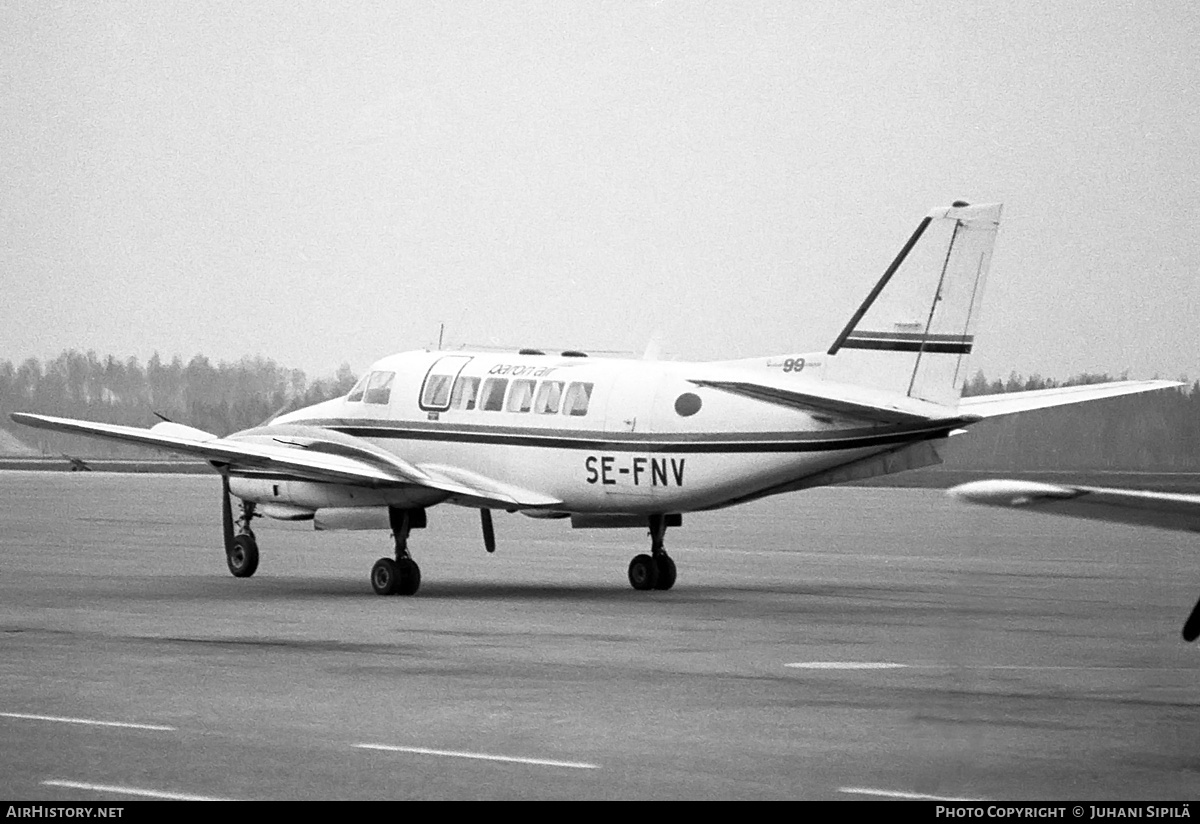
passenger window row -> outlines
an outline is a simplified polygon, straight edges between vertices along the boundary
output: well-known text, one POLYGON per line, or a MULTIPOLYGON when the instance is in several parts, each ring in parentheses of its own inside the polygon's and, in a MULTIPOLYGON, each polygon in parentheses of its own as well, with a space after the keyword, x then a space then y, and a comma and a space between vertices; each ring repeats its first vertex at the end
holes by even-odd
MULTIPOLYGON (((594 383, 589 382, 573 382, 496 377, 482 378, 458 374, 471 358, 462 356, 449 356, 438 361, 427 376, 421 393, 420 406, 428 410, 474 410, 581 416, 587 415, 594 383)), ((375 371, 364 376, 347 395, 346 401, 385 405, 389 403, 395 373, 391 371, 375 371)))
POLYGON ((590 382, 541 381, 493 377, 482 380, 478 377, 459 376, 450 395, 449 408, 456 410, 506 411, 510 412, 544 414, 562 414, 582 417, 587 414, 593 386, 590 382))

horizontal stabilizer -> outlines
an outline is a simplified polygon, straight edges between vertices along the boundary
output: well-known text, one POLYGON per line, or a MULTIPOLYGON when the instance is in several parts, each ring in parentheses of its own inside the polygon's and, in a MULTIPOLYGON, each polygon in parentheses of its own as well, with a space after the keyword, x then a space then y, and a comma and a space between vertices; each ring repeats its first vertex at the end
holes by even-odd
POLYGON ((986 480, 959 485, 948 490, 947 494, 964 501, 992 506, 1111 522, 1151 526, 1172 530, 1200 532, 1200 495, 1179 494, 1009 480, 986 480))
POLYGON ((761 401, 808 411, 822 412, 838 416, 884 424, 907 424, 937 421, 951 423, 969 423, 976 419, 969 416, 964 419, 954 415, 952 409, 897 395, 872 404, 867 397, 852 397, 852 387, 841 387, 846 390, 839 392, 836 384, 814 382, 808 385, 810 392, 746 381, 691 379, 692 384, 717 389, 761 401))
POLYGON ((1178 381, 1156 380, 1123 381, 988 395, 963 397, 959 404, 959 413, 986 418, 1007 415, 1025 411, 1169 388, 1184 385, 1178 381))

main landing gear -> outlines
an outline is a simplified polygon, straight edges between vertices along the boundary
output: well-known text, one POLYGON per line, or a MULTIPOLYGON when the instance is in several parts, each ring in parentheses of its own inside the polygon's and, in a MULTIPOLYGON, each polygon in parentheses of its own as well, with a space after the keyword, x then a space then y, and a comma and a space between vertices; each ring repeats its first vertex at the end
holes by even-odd
POLYGON ((255 503, 244 500, 241 505, 242 515, 235 523, 232 513, 228 476, 222 476, 223 484, 223 499, 222 516, 225 548, 228 568, 235 577, 244 578, 252 576, 257 569, 259 561, 258 547, 250 525, 255 513, 255 503))
POLYGON ((418 566, 408 553, 407 544, 410 529, 426 527, 425 511, 421 509, 399 509, 389 507, 389 517, 395 542, 395 560, 386 557, 378 560, 371 569, 371 584, 377 595, 414 595, 420 587, 420 571, 418 566))
POLYGON ((668 515, 658 514, 649 516, 649 527, 651 539, 651 555, 639 554, 630 563, 628 573, 630 582, 635 590, 670 590, 676 580, 676 566, 665 550, 664 541, 665 532, 668 526, 679 526, 683 522, 679 514, 668 515))

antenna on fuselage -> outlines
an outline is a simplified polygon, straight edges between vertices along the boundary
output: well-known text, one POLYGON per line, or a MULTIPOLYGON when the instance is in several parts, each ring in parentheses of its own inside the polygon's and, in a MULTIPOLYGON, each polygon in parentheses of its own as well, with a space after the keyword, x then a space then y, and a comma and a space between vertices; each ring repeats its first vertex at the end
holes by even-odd
POLYGON ((661 355, 662 344, 665 334, 660 330, 655 330, 648 343, 641 358, 646 361, 655 361, 659 359, 661 355))
POLYGON ((439 325, 439 336, 437 349, 440 351, 442 350, 444 331, 445 324, 442 321, 439 325))

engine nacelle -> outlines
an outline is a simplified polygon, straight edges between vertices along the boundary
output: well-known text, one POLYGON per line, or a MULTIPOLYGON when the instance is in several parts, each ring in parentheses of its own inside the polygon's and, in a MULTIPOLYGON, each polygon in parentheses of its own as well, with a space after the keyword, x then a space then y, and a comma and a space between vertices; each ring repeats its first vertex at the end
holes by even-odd
POLYGON ((449 494, 444 491, 415 486, 378 489, 309 481, 298 481, 232 476, 230 478, 230 491, 236 497, 260 504, 288 506, 312 511, 327 508, 363 508, 391 506, 408 509, 427 507, 444 500, 449 494))
POLYGON ((330 507, 317 510, 313 519, 315 530, 389 530, 391 526, 387 507, 330 507))

